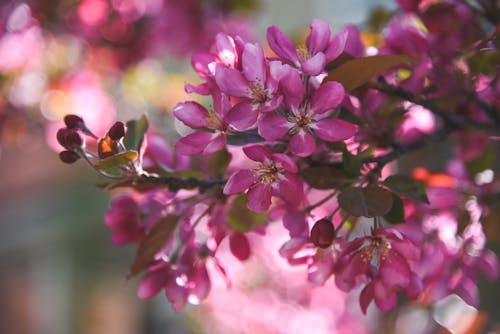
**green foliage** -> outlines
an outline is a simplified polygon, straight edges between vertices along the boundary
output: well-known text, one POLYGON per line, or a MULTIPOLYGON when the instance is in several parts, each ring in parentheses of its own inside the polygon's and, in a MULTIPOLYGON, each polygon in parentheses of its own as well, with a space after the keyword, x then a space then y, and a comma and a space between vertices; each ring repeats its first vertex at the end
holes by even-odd
POLYGON ((95 163, 95 167, 101 170, 111 170, 127 164, 137 159, 138 157, 138 151, 130 151, 122 152, 100 160, 95 163))
POLYGON ((266 213, 256 213, 252 211, 247 208, 247 200, 245 195, 241 194, 236 197, 232 203, 227 215, 228 225, 240 232, 247 232, 252 231, 260 225, 266 222, 268 214, 266 213))
POLYGON ((389 176, 381 183, 386 186, 398 195, 407 197, 420 202, 429 203, 429 201, 426 194, 424 185, 418 181, 411 178, 411 177, 404 175, 397 174, 389 176))
POLYGON ((126 123, 127 127, 127 131, 124 140, 124 144, 127 149, 139 151, 145 134, 148 128, 148 120, 144 114, 139 120, 131 120, 126 123))

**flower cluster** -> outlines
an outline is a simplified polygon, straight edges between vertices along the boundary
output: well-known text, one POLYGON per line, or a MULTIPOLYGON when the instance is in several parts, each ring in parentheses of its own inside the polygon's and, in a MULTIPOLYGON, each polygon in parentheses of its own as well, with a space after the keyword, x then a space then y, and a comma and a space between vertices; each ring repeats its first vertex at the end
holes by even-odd
MULTIPOLYGON (((197 85, 187 84, 185 90, 211 100, 210 107, 194 100, 178 103, 172 114, 192 131, 176 141, 173 154, 168 145, 146 133, 147 119, 115 124, 97 144, 98 156, 88 153, 73 126, 60 130, 60 144, 67 149, 60 159, 70 163, 69 154, 81 156, 102 174, 116 180, 107 187, 132 187, 141 193, 116 197, 105 218, 115 243, 138 242, 138 252, 130 274, 144 273, 138 295, 146 299, 164 290, 176 311, 188 302, 196 304, 208 296, 215 271, 228 280, 219 252, 226 242, 235 258, 243 262, 252 256, 251 232, 265 236, 268 223, 281 222, 288 235, 278 253, 292 266, 306 266, 308 280, 315 285, 334 284, 345 293, 360 288, 359 303, 365 314, 372 301, 384 313, 396 307, 401 294, 410 302, 432 303, 454 292, 470 304, 477 305, 477 270, 493 280, 499 276, 496 255, 486 249, 482 223, 491 215, 492 201, 500 191, 491 157, 500 128, 500 116, 497 96, 500 79, 483 56, 484 47, 491 52, 498 52, 490 37, 480 29, 469 31, 466 27, 485 19, 460 2, 399 1, 405 12, 392 18, 382 36, 383 44, 366 47, 356 27, 348 26, 333 36, 327 21, 314 19, 304 43, 296 44, 275 25, 267 29, 268 56, 263 45, 219 32, 210 51, 193 54, 192 65, 203 82, 197 85), (388 164, 411 152, 445 139, 455 135, 454 162, 440 175, 419 167, 412 173, 388 164), (463 18, 459 25, 446 24, 453 12, 463 18)), ((88 131, 82 124, 79 131, 88 131)))

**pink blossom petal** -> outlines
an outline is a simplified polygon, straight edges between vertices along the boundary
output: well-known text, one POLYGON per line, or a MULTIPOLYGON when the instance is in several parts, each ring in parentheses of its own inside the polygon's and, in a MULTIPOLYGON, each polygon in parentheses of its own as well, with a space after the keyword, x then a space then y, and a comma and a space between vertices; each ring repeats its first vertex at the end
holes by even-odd
POLYGON ((298 57, 296 52, 296 48, 293 42, 277 27, 273 25, 267 29, 267 39, 269 46, 277 55, 290 62, 298 66, 298 57))
POLYGON ((289 66, 288 69, 283 75, 283 77, 280 83, 283 93, 285 97, 285 104, 290 108, 294 109, 298 109, 304 98, 305 90, 300 74, 297 70, 289 66))
POLYGON ((195 285, 190 289, 189 294, 196 297, 199 302, 207 297, 208 297, 209 293, 211 289, 211 282, 205 264, 195 268, 195 272, 190 279, 190 283, 195 285))
POLYGON ((237 61, 237 56, 235 43, 233 39, 228 35, 224 33, 217 33, 215 40, 215 45, 217 52, 218 57, 221 62, 225 65, 232 68, 237 61))
POLYGON ((289 259, 293 257, 304 248, 307 246, 305 245, 310 245, 308 238, 304 237, 294 237, 289 240, 284 244, 280 247, 279 252, 280 256, 284 258, 289 259))
POLYGON ((315 113, 320 114, 333 109, 340 105, 344 97, 344 88, 340 83, 331 81, 320 86, 313 94, 311 100, 311 108, 315 113))
POLYGON ((373 287, 375 303, 382 312, 387 312, 397 306, 397 295, 393 290, 386 287, 379 281, 375 281, 374 288, 373 287))
POLYGON ((477 307, 479 302, 478 290, 477 287, 476 282, 467 277, 463 277, 459 285, 455 288, 454 292, 464 300, 468 304, 474 307, 477 307))
POLYGON ((381 279, 385 286, 390 288, 397 287, 401 288, 405 288, 409 285, 410 281, 410 276, 411 272, 407 262, 398 252, 392 250, 388 250, 386 255, 386 259, 381 261, 380 270, 381 279))
POLYGON ((230 176, 224 188, 223 193, 227 195, 239 193, 244 191, 250 187, 255 181, 254 175, 251 170, 245 169, 241 169, 243 170, 239 170, 230 176))
POLYGON ((285 179, 279 182, 279 192, 282 198, 292 206, 298 206, 302 202, 303 198, 303 186, 302 182, 299 177, 294 174, 286 173, 285 175, 285 179))
POLYGON ((249 97, 249 93, 248 82, 245 78, 239 71, 220 65, 216 67, 215 78, 217 84, 222 92, 231 96, 238 97, 249 97))
POLYGON ((330 278, 333 273, 334 264, 333 261, 333 257, 329 256, 319 259, 311 264, 308 269, 308 281, 312 283, 313 285, 320 286, 324 285, 326 281, 330 278))
POLYGON ((266 71, 267 71, 265 62, 264 53, 262 48, 259 44, 255 44, 247 43, 243 51, 242 56, 242 68, 244 76, 246 77, 248 81, 256 82, 262 84, 266 83, 266 71))
POLYGON ((301 130, 290 138, 289 147, 290 151, 295 155, 302 157, 306 157, 310 155, 315 151, 316 147, 316 143, 314 137, 310 133, 301 130))
POLYGON ((202 83, 198 85, 194 85, 187 83, 186 83, 184 87, 186 93, 190 93, 188 94, 194 93, 202 95, 206 95, 210 94, 210 85, 206 83, 202 83))
POLYGON ((193 54, 191 61, 192 66, 194 69, 200 76, 204 77, 213 75, 210 70, 208 65, 217 61, 217 58, 212 54, 210 53, 200 52, 198 53, 193 54))
POLYGON ((492 251, 486 250, 479 256, 477 263, 478 267, 486 276, 489 280, 493 281, 497 279, 499 275, 499 268, 498 259, 496 255, 492 251))
POLYGON ((208 125, 209 112, 202 106, 198 103, 193 101, 188 102, 180 103, 175 106, 173 110, 174 116, 188 126, 195 129, 204 127, 208 125))
POLYGON ((348 31, 349 30, 343 29, 333 37, 328 46, 325 52, 327 62, 329 62, 337 58, 344 50, 348 35, 348 31))
POLYGON ((123 245, 129 243, 133 243, 139 241, 143 236, 143 230, 140 226, 136 225, 128 225, 126 226, 121 226, 117 229, 113 230, 111 237, 112 243, 119 245, 123 245))
POLYGON ((263 114, 261 118, 258 121, 258 134, 268 141, 272 141, 283 137, 289 130, 292 125, 287 120, 284 116, 279 115, 273 112, 263 114))
POLYGON ((198 132, 195 132, 186 136, 181 138, 176 142, 175 147, 176 152, 186 155, 194 155, 201 154, 205 149, 210 142, 213 134, 209 132, 202 131, 198 132))
POLYGON ((264 113, 274 111, 280 107, 283 99, 283 95, 274 95, 269 101, 269 99, 263 104, 258 105, 254 105, 254 109, 256 107, 260 109, 260 112, 264 113))
POLYGON ((245 102, 240 102, 233 107, 228 111, 226 119, 229 124, 237 130, 244 131, 251 127, 256 123, 258 116, 258 110, 256 110, 252 104, 245 102))
POLYGON ((165 286, 169 278, 169 268, 161 268, 163 269, 156 270, 148 273, 141 279, 138 290, 138 297, 142 299, 147 299, 152 297, 159 293, 165 286))
POLYGON ((357 131, 357 126, 349 122, 338 119, 323 119, 311 126, 315 131, 316 134, 323 140, 332 142, 345 140, 351 138, 357 131))
POLYGON ((325 69, 326 63, 326 57, 324 53, 320 52, 319 52, 313 56, 303 63, 301 67, 304 73, 310 75, 315 76, 319 74, 325 69))
POLYGON ((274 154, 273 155, 273 160, 280 163, 284 170, 288 172, 295 173, 299 172, 297 166, 291 157, 285 154, 280 153, 276 153, 274 154))
POLYGON ((250 144, 252 145, 247 145, 243 147, 243 151, 248 157, 254 161, 261 162, 263 162, 271 158, 272 154, 272 151, 266 146, 258 144, 250 144))
POLYGON ((364 287, 364 288, 361 292, 359 298, 360 306, 363 313, 366 314, 368 306, 370 304, 374 297, 374 290, 373 292, 374 286, 374 282, 372 281, 364 287))
POLYGON ((270 184, 257 183, 256 185, 252 187, 248 190, 247 195, 248 200, 247 207, 251 210, 258 213, 263 213, 267 211, 271 205, 272 189, 270 184))
POLYGON ((283 216, 282 220, 283 222, 283 226, 289 231, 290 237, 294 238, 295 237, 308 237, 308 226, 304 212, 300 211, 287 211, 283 216))
POLYGON ((226 135, 223 133, 214 133, 211 138, 204 150, 203 150, 202 154, 205 155, 209 155, 221 150, 225 147, 226 143, 226 135))
POLYGON ((245 261, 249 258, 251 253, 250 246, 248 239, 245 234, 237 232, 230 234, 229 241, 230 249, 232 254, 241 261, 245 261))
POLYGON ((172 307, 175 311, 179 311, 183 308, 187 301, 188 295, 188 291, 186 287, 177 285, 176 282, 175 277, 172 277, 172 279, 169 279, 165 288, 167 299, 172 303, 172 307))
POLYGON ((317 52, 324 51, 328 44, 330 39, 330 26, 328 21, 321 19, 313 19, 310 25, 311 32, 307 38, 306 43, 308 49, 311 54, 316 54, 317 52))

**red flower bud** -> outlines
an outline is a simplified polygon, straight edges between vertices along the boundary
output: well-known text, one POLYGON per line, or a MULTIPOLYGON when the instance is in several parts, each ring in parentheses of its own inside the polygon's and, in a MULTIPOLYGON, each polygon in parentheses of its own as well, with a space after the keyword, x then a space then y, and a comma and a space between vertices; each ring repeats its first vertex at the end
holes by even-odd
POLYGON ((335 230, 333 224, 329 220, 325 219, 321 219, 315 223, 311 230, 310 237, 312 243, 316 246, 320 248, 325 248, 329 247, 332 243, 335 236, 335 230))
POLYGON ((67 150, 59 153, 59 157, 62 162, 69 164, 71 164, 75 162, 80 159, 80 155, 73 151, 69 151, 67 150))
POLYGON ((80 129, 83 127, 84 123, 83 119, 79 116, 73 114, 69 114, 64 117, 64 122, 69 129, 80 129))
POLYGON ((124 137, 126 132, 126 126, 124 122, 118 121, 109 129, 108 134, 110 138, 114 140, 118 140, 124 137))
POLYGON ((232 254, 241 261, 245 261, 249 258, 251 251, 249 242, 247 238, 244 233, 235 232, 229 236, 229 243, 230 249, 232 254))
POLYGON ((82 147, 84 143, 84 140, 82 136, 76 131, 72 129, 66 128, 62 128, 60 129, 59 129, 56 136, 59 143, 62 146, 70 150, 72 149, 76 149, 82 147))

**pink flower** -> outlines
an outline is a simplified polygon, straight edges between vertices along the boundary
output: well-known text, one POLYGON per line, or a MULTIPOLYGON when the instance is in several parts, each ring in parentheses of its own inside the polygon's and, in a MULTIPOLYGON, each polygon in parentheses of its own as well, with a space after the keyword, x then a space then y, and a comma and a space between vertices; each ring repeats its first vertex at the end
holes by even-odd
POLYGON ((309 99, 306 95, 306 91, 302 82, 299 72, 290 68, 284 76, 281 82, 285 98, 285 103, 289 109, 287 117, 274 113, 265 113, 258 122, 259 134, 267 140, 275 140, 281 138, 288 133, 291 135, 288 147, 293 154, 303 157, 311 155, 316 149, 315 133, 322 140, 333 142, 345 140, 353 136, 357 130, 357 126, 345 121, 328 117, 330 111, 337 107, 343 101, 344 91, 342 85, 336 82, 327 82, 314 91, 309 99))
POLYGON ((410 297, 416 298, 421 290, 419 281, 409 265, 408 260, 417 260, 419 256, 419 251, 415 244, 394 229, 380 229, 372 231, 372 235, 355 239, 346 244, 337 263, 335 280, 338 287, 343 290, 348 291, 358 285, 360 278, 369 279, 368 283, 360 294, 360 304, 364 314, 369 304, 373 299, 380 309, 385 312, 395 307, 397 303, 397 290, 405 290, 410 297))
POLYGON ((303 186, 301 180, 296 175, 298 169, 294 162, 285 154, 277 153, 273 153, 268 147, 261 145, 248 145, 243 148, 244 153, 252 160, 258 162, 257 166, 252 169, 241 169, 232 174, 225 185, 223 192, 227 195, 239 193, 247 190, 248 208, 259 213, 265 212, 270 208, 272 196, 276 194, 293 206, 297 206, 301 202, 303 195, 303 186))
POLYGON ((122 244, 137 242, 142 238, 145 232, 139 216, 139 204, 131 197, 124 194, 113 199, 111 203, 111 208, 106 213, 104 219, 105 225, 112 230, 112 234, 111 238, 113 243, 121 245, 122 244))
POLYGON ((346 42, 347 34, 345 30, 330 40, 331 34, 329 24, 326 20, 316 19, 311 21, 310 27, 311 31, 306 41, 306 45, 297 48, 293 42, 276 26, 269 27, 267 31, 267 39, 270 47, 274 52, 288 63, 302 70, 305 74, 314 76, 320 74, 325 68, 326 64, 342 53, 346 42))
POLYGON ((175 148, 178 153, 188 155, 211 154, 224 148, 226 144, 226 132, 228 129, 228 123, 226 119, 227 112, 230 108, 230 102, 228 97, 216 90, 213 95, 214 106, 214 110, 208 110, 197 102, 191 101, 180 103, 174 108, 174 116, 193 129, 206 129, 213 130, 213 132, 205 131, 196 131, 179 139, 175 144, 175 148))
POLYGON ((215 75, 215 79, 218 86, 222 92, 232 97, 239 99, 239 102, 229 111, 227 116, 230 124, 239 130, 245 130, 254 125, 257 119, 259 112, 268 112, 276 109, 281 105, 282 97, 277 94, 278 82, 273 76, 266 61, 262 47, 258 44, 253 44, 247 43, 244 47, 241 58, 241 71, 221 65, 217 65, 215 75))

